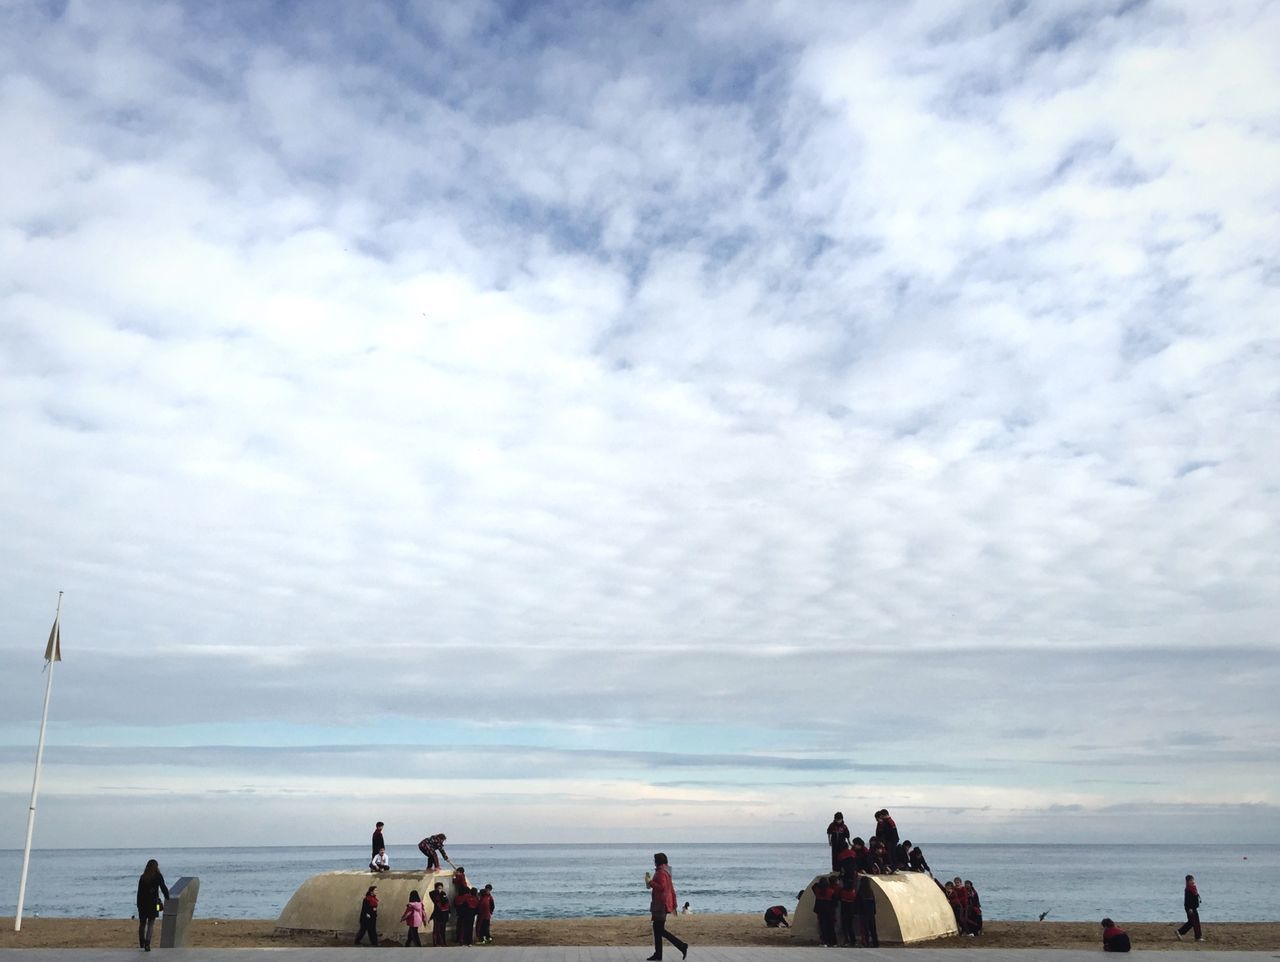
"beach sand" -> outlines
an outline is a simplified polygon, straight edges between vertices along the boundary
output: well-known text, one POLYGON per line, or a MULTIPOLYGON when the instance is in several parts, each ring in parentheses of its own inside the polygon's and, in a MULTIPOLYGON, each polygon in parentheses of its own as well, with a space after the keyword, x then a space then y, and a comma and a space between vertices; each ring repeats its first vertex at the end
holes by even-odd
MULTIPOLYGON (((624 917, 493 921, 494 945, 652 946, 648 916, 624 917)), ((35 948, 136 947, 136 922, 128 919, 26 918, 16 934, 11 917, 0 920, 0 948, 35 948)), ((983 948, 1100 948, 1100 929, 1097 922, 990 922, 979 938, 949 938, 912 947, 983 948)), ((1172 923, 1127 923, 1119 919, 1139 950, 1174 949, 1280 951, 1280 923, 1205 923, 1206 943, 1177 940, 1172 923)), ((236 920, 196 919, 189 947, 222 948, 278 948, 348 945, 355 934, 339 936, 319 934, 276 933, 274 920, 236 920)), ((791 946, 789 930, 765 928, 760 915, 696 914, 670 918, 669 929, 696 945, 791 946)), ((384 944, 395 944, 387 938, 393 934, 403 943, 404 927, 396 925, 383 928, 384 944)), ((158 943, 159 923, 154 940, 158 943)))

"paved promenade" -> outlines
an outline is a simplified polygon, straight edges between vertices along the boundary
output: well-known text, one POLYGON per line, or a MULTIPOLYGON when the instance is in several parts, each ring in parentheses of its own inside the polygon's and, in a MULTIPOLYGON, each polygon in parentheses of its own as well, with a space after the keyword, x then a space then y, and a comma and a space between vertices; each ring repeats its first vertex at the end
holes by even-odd
MULTIPOLYGON (((276 949, 156 949, 148 955, 136 949, 0 949, 0 962, 120 962, 127 959, 167 962, 302 962, 310 958, 327 962, 369 962, 371 956, 392 960, 416 959, 422 962, 460 962, 466 958, 480 962, 643 962, 650 950, 638 947, 487 946, 470 948, 389 948, 355 947, 276 949)), ((1104 956, 1100 950, 894 948, 852 949, 694 946, 690 950, 688 962, 1042 962, 1100 962, 1117 956, 1104 956)), ((1280 959, 1278 951, 1215 951, 1189 948, 1185 950, 1135 951, 1129 957, 1142 955, 1159 962, 1257 962, 1280 959)), ((664 962, 680 962, 678 951, 664 952, 664 962)))

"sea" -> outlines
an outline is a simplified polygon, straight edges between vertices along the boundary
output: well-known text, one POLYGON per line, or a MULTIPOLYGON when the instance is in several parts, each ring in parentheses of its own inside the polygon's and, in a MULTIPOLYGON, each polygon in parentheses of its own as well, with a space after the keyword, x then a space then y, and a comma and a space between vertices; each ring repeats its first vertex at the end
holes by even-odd
MULTIPOLYGON (((973 880, 989 920, 1034 921, 1042 914, 1055 921, 1095 920, 1107 915, 1126 922, 1181 922, 1184 875, 1195 874, 1201 895, 1203 921, 1280 921, 1280 845, 1028 845, 920 843, 935 877, 973 880)), ((133 914, 137 878, 148 859, 156 857, 170 885, 183 875, 199 877, 198 917, 234 919, 275 919, 301 882, 316 873, 363 868, 367 863, 367 846, 325 847, 243 847, 144 849, 37 849, 32 851, 23 916, 126 918, 133 914)), ((651 866, 655 844, 450 844, 453 864, 464 866, 473 885, 493 884, 498 920, 643 915, 649 903, 642 876, 651 866)), ((661 846, 669 858, 680 903, 688 901, 695 913, 761 913, 772 904, 793 905, 800 889, 831 864, 825 844, 669 844, 661 846)), ((16 906, 22 851, 0 849, 0 914, 10 915, 16 906)), ((425 862, 413 845, 388 847, 392 869, 417 868, 425 862)))

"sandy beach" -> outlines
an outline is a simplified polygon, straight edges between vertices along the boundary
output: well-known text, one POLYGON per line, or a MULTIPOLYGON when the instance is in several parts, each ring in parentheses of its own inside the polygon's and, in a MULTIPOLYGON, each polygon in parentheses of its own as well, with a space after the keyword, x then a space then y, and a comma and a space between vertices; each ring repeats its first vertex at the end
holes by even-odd
MULTIPOLYGON (((651 937, 647 916, 551 919, 510 921, 495 919, 493 933, 497 945, 544 945, 647 946, 651 937)), ((136 947, 136 922, 129 919, 77 919, 27 918, 16 934, 12 918, 0 919, 0 949, 29 948, 136 947)), ((1098 948, 1101 934, 1096 922, 991 922, 980 937, 943 939, 914 947, 983 948, 1098 948)), ((1172 923, 1123 923, 1139 950, 1174 949, 1280 951, 1280 922, 1205 924, 1205 943, 1177 940, 1172 923)), ((276 948, 336 946, 354 937, 317 934, 277 933, 274 920, 236 920, 196 919, 191 947, 213 948, 276 948)), ((670 928, 695 945, 788 946, 794 944, 787 929, 766 929, 758 915, 697 914, 673 919, 670 928)), ((404 929, 398 925, 384 929, 384 944, 398 944, 387 938, 393 933, 402 940, 404 929)))

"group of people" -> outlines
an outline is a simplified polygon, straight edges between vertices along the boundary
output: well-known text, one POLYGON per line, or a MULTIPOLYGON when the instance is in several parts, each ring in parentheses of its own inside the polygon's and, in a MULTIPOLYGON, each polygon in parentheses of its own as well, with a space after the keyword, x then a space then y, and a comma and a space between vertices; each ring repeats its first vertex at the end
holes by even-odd
MULTIPOLYGON (((442 881, 437 881, 428 895, 431 906, 429 910, 416 889, 411 891, 400 921, 407 926, 405 946, 422 946, 419 930, 431 921, 433 946, 446 946, 451 913, 455 922, 455 945, 492 944, 491 921, 496 907, 491 883, 480 889, 471 885, 462 866, 453 866, 444 847, 447 835, 440 833, 423 838, 418 847, 427 858, 427 871, 439 870, 441 857, 454 869, 452 880, 452 900, 442 881)), ((367 935, 371 945, 379 945, 377 930, 378 905, 377 886, 371 884, 362 900, 355 944, 361 944, 367 935)), ((385 823, 378 820, 371 838, 370 872, 378 873, 390 871, 384 835, 385 823)))
POLYGON ((859 866, 858 870, 866 874, 887 874, 899 871, 931 872, 922 850, 910 841, 900 839, 896 823, 886 808, 875 812, 876 825, 869 844, 860 836, 852 837, 842 812, 836 811, 827 829, 828 842, 831 848, 832 868, 834 872, 842 871, 842 862, 851 857, 856 859, 859 866))
MULTIPOLYGON (((876 825, 869 844, 861 837, 852 837, 842 812, 836 811, 826 831, 831 851, 832 873, 817 880, 812 887, 815 898, 814 910, 818 917, 820 945, 878 946, 875 894, 867 876, 910 871, 933 875, 923 851, 909 840, 901 839, 896 823, 886 808, 875 812, 876 825)), ((982 931, 981 901, 971 881, 963 881, 958 877, 949 883, 936 882, 945 894, 955 916, 957 927, 961 935, 976 936, 982 931)), ((774 906, 765 913, 766 925, 787 925, 784 912, 779 918, 774 906)))
MULTIPOLYGON (((433 946, 447 946, 447 934, 451 913, 456 914, 455 945, 492 944, 491 921, 495 908, 491 884, 481 890, 471 887, 455 887, 455 898, 450 899, 443 882, 437 882, 428 894, 431 905, 429 912, 417 889, 411 891, 400 920, 407 928, 404 946, 422 946, 420 931, 430 920, 433 946)), ((361 945, 366 934, 372 946, 380 945, 377 930, 378 906, 377 885, 369 887, 361 903, 359 928, 354 944, 361 945)))

